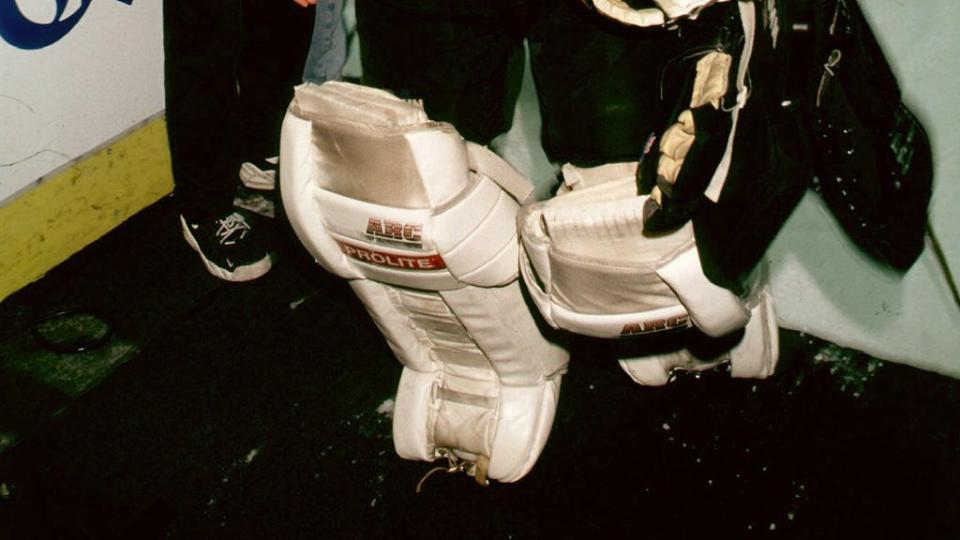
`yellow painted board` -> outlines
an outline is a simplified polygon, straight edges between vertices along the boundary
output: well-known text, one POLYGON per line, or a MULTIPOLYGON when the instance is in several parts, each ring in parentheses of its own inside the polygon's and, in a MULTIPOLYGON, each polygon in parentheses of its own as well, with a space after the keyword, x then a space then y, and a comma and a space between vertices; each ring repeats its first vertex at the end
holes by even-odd
POLYGON ((43 178, 32 188, 0 207, 0 300, 40 277, 141 210, 171 192, 173 185, 165 123, 162 115, 147 120, 123 135, 43 178))

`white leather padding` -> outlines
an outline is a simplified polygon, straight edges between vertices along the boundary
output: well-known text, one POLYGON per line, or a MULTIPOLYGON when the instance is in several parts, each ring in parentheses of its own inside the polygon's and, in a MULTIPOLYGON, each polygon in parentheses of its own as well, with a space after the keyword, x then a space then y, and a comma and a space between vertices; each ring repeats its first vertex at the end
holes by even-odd
POLYGON ((363 301, 398 358, 405 366, 398 391, 394 413, 394 438, 398 454, 409 459, 433 460, 438 448, 450 448, 462 458, 471 460, 482 454, 489 457, 489 477, 503 481, 513 481, 523 476, 536 462, 551 429, 561 376, 566 369, 568 354, 565 349, 541 338, 527 306, 522 303, 518 282, 500 288, 484 289, 472 287, 439 293, 404 291, 368 280, 355 280, 350 283, 363 301), (442 321, 445 308, 454 316, 442 321), (453 324, 458 321, 464 326, 460 334, 453 324))
POLYGON ((600 13, 628 25, 641 27, 660 26, 677 19, 684 17, 694 17, 703 9, 714 3, 725 2, 730 0, 653 0, 654 4, 646 8, 634 8, 622 0, 592 0, 593 5, 600 13))
POLYGON ((615 163, 587 169, 564 165, 564 186, 553 199, 523 207, 518 217, 522 246, 519 270, 533 301, 550 326, 575 333, 602 338, 629 338, 673 330, 687 331, 692 325, 708 338, 734 339, 734 334, 745 327, 744 338, 715 358, 698 358, 679 345, 677 350, 621 357, 621 365, 634 381, 646 385, 665 385, 673 369, 702 371, 730 361, 733 377, 768 377, 778 363, 777 330, 773 304, 761 272, 751 278, 752 290, 743 298, 710 282, 703 272, 690 222, 676 230, 655 236, 644 234, 642 211, 647 196, 636 195, 636 163, 615 163))
POLYGON ((394 417, 392 429, 395 450, 400 457, 411 460, 430 461, 435 460, 432 432, 433 423, 431 421, 436 412, 431 410, 432 396, 436 375, 433 371, 423 372, 404 367, 401 374, 394 405, 394 417))
MULTIPOLYGON (((547 441, 553 422, 561 385, 561 377, 555 377, 543 384, 521 387, 503 386, 500 392, 499 416, 490 451, 489 477, 504 482, 514 482, 526 475, 535 464, 547 441)), ((434 461, 436 448, 434 434, 439 406, 439 401, 433 391, 437 386, 434 373, 423 373, 404 367, 395 401, 393 435, 395 448, 399 456, 410 460, 434 461)), ((466 454, 468 460, 472 455, 466 454)))
POLYGON ((342 278, 353 279, 362 277, 362 273, 352 265, 329 234, 317 234, 313 232, 325 230, 325 221, 322 213, 318 212, 314 202, 316 186, 313 162, 314 150, 312 144, 312 122, 288 113, 283 122, 281 135, 282 147, 280 167, 284 174, 281 178, 284 208, 290 223, 297 236, 307 249, 326 270, 342 278))
POLYGON ((743 304, 742 300, 731 292, 710 282, 703 272, 698 253, 695 246, 678 254, 674 259, 657 269, 657 273, 672 289, 686 309, 695 325, 708 336, 719 337, 744 327, 750 318, 750 313, 743 304))
POLYGON ((476 464, 477 475, 508 482, 518 480, 534 466, 551 430, 561 379, 570 357, 567 350, 555 342, 548 325, 538 320, 519 283, 517 212, 533 191, 532 185, 494 153, 463 140, 449 124, 428 120, 419 103, 404 101, 382 91, 339 82, 299 86, 284 122, 281 139, 281 191, 286 212, 299 239, 322 267, 347 280, 403 366, 394 409, 393 437, 397 453, 403 458, 430 461, 444 455, 476 464))
MULTIPOLYGON (((281 137, 281 163, 284 206, 297 235, 324 268, 346 279, 368 278, 405 287, 445 290, 470 285, 485 287, 502 285, 518 278, 515 216, 520 204, 501 184, 509 186, 518 196, 528 196, 533 186, 501 159, 474 149, 468 154, 466 142, 447 124, 418 120, 410 126, 351 125, 330 102, 340 103, 346 83, 332 82, 320 86, 309 84, 300 86, 284 122, 281 137), (374 222, 415 232, 416 239, 371 237, 369 229, 374 222), (388 175, 386 165, 392 156, 383 156, 384 133, 390 136, 389 149, 410 163, 398 164, 394 175, 388 175), (354 177, 361 186, 328 177, 335 173, 354 177), (333 118, 303 116, 316 113, 319 102, 333 118), (335 90, 334 99, 326 96, 329 85, 335 90), (420 265, 417 272, 409 272, 411 265, 420 265), (341 141, 347 150, 328 140, 341 141), (488 165, 492 170, 470 170, 488 165), (402 204, 385 204, 394 198, 402 204)), ((384 100, 379 90, 374 97, 384 100)))
POLYGON ((480 288, 470 287, 440 292, 441 296, 479 347, 490 360, 500 382, 506 386, 520 387, 538 385, 559 375, 567 368, 568 350, 552 341, 543 338, 541 331, 526 302, 522 302, 523 296, 519 280, 502 287, 480 288))
POLYGON ((603 183, 592 177, 595 171, 563 169, 576 180, 569 183, 574 189, 560 194, 550 200, 523 207, 518 219, 523 248, 521 255, 521 273, 535 303, 547 321, 555 327, 581 334, 604 338, 663 331, 695 325, 709 336, 721 336, 743 327, 750 316, 741 299, 729 291, 710 282, 702 272, 690 223, 670 233, 653 236, 644 235, 642 212, 646 196, 636 196, 635 168, 619 164, 596 168, 600 173, 617 175, 603 183))
POLYGON ((744 337, 739 344, 729 351, 731 370, 731 376, 739 378, 765 378, 771 376, 775 371, 779 358, 779 329, 777 323, 774 300, 769 288, 765 283, 754 295, 750 300, 751 306, 750 320, 746 326, 744 337))
MULTIPOLYGON (((623 358, 618 359, 620 366, 635 383, 645 386, 665 386, 669 381, 673 370, 679 368, 695 368, 701 365, 693 355, 685 349, 681 348, 676 350, 641 357, 623 358)), ((712 362, 708 364, 701 364, 706 368, 713 368, 720 362, 712 362)))
POLYGON ((563 347, 542 338, 528 306, 523 302, 519 282, 514 282, 503 287, 485 289, 470 287, 439 293, 404 291, 370 280, 361 279, 350 282, 395 354, 405 367, 397 393, 394 414, 394 441, 400 457, 432 461, 438 447, 450 448, 449 441, 461 443, 451 449, 466 460, 482 453, 490 458, 489 477, 503 481, 513 481, 525 475, 537 460, 551 429, 562 376, 566 369, 569 354, 563 347), (457 337, 458 329, 442 321, 444 307, 463 325, 463 332, 457 337), (459 400, 445 398, 444 389, 450 389, 459 400), (428 324, 418 320, 428 311, 431 320, 428 324), (434 308, 423 308, 432 301, 434 308))
POLYGON ((496 184, 486 176, 478 175, 474 184, 452 205, 434 212, 431 221, 435 246, 443 258, 450 273, 461 283, 482 287, 498 286, 518 279, 518 270, 516 262, 518 241, 515 226, 515 216, 520 206, 496 184))
POLYGON ((552 426, 560 392, 561 377, 554 377, 544 383, 532 386, 516 387, 504 386, 501 391, 501 407, 497 433, 494 438, 490 462, 489 476, 505 482, 513 482, 525 476, 532 468, 544 448, 552 426))

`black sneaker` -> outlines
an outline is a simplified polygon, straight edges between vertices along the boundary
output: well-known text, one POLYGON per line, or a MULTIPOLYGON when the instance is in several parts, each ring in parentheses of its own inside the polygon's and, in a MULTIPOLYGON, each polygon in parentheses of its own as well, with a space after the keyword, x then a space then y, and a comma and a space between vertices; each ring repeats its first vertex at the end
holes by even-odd
POLYGON ((239 177, 244 186, 250 189, 265 191, 271 191, 275 189, 279 157, 272 157, 264 159, 242 163, 239 172, 239 177))
POLYGON ((180 218, 185 239, 192 248, 198 252, 205 266, 210 273, 221 279, 234 282, 249 281, 260 277, 268 272, 272 265, 272 257, 267 248, 262 227, 254 228, 257 222, 257 216, 247 210, 237 208, 221 218, 208 218, 198 221, 189 220, 181 213, 180 218))

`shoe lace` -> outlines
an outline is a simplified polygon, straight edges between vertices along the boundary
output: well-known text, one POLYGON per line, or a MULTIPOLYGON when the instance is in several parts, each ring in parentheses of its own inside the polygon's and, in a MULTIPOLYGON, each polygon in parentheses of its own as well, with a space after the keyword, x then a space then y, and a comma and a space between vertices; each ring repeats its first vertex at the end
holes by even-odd
POLYGON ((477 461, 470 461, 460 458, 450 450, 445 448, 440 448, 436 450, 436 456, 440 458, 446 458, 448 462, 448 466, 440 466, 432 468, 421 478, 416 487, 416 494, 421 493, 423 485, 427 479, 437 472, 444 472, 451 474, 464 473, 474 478, 477 483, 485 487, 489 485, 487 474, 489 466, 489 459, 485 456, 479 456, 477 461))
POLYGON ((248 231, 252 229, 243 216, 238 213, 233 213, 226 217, 216 222, 219 224, 216 234, 221 245, 231 245, 244 238, 248 231))

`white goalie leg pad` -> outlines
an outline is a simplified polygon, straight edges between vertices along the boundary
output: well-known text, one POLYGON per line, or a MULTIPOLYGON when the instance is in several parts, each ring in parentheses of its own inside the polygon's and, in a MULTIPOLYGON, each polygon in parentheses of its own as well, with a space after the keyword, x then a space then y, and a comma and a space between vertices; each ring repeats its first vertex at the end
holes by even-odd
POLYGON ((642 213, 646 196, 636 196, 635 177, 636 163, 575 171, 568 166, 563 170, 576 178, 571 187, 584 186, 561 194, 549 200, 524 207, 518 219, 522 242, 521 273, 538 308, 550 324, 572 332, 604 338, 663 331, 695 325, 708 335, 720 336, 743 327, 750 316, 742 300, 728 290, 712 284, 702 272, 690 223, 671 233, 654 236, 644 236, 642 213), (604 182, 596 180, 596 175, 615 174, 604 182))
POLYGON ((400 100, 386 92, 347 83, 299 86, 284 123, 281 146, 281 184, 283 201, 296 234, 322 267, 348 280, 404 368, 397 392, 393 428, 396 451, 404 458, 430 461, 446 455, 475 464, 470 469, 479 477, 513 482, 527 473, 537 460, 551 428, 562 376, 570 354, 544 333, 518 282, 517 210, 533 191, 532 185, 504 161, 485 148, 465 142, 449 124, 428 120, 420 103, 400 100))
POLYGON ((618 338, 695 327, 708 337, 721 338, 745 328, 744 339, 720 357, 702 359, 683 349, 639 358, 624 358, 621 365, 636 382, 648 385, 665 384, 672 369, 708 370, 723 362, 731 362, 733 376, 764 377, 772 373, 777 360, 777 329, 772 300, 761 278, 754 280, 755 292, 744 299, 710 282, 703 272, 690 223, 672 233, 645 237, 642 227, 642 208, 645 197, 636 195, 635 178, 636 164, 612 164, 585 170, 564 165, 565 186, 554 199, 522 208, 518 221, 522 241, 521 274, 537 307, 551 326, 575 333, 604 338, 618 338))

